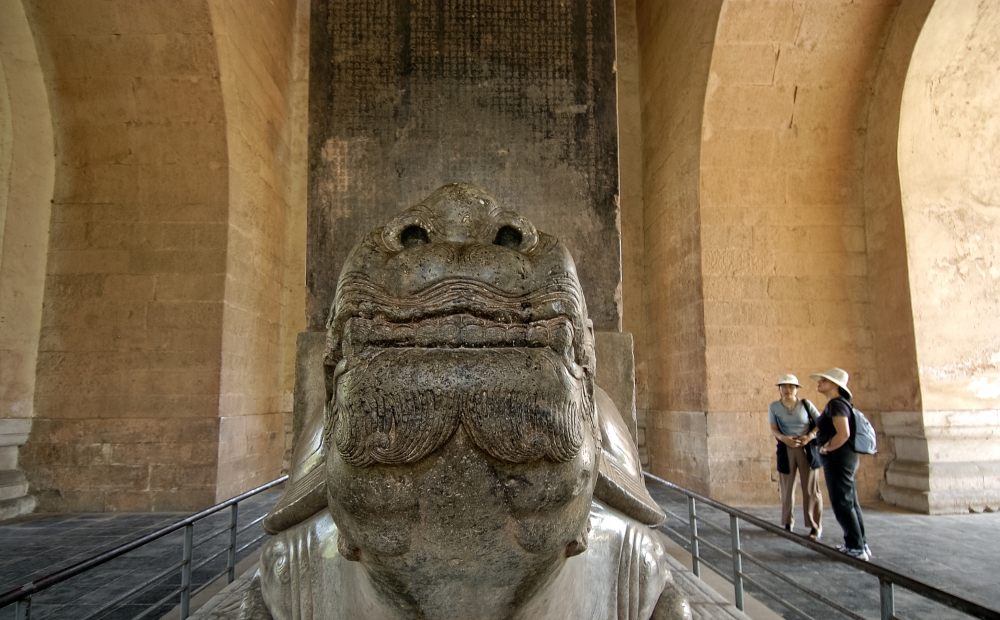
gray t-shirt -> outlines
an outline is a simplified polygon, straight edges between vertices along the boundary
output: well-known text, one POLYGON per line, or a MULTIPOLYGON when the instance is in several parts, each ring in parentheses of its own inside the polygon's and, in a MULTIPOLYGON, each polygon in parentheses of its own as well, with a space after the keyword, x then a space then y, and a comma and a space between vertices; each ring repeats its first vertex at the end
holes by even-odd
POLYGON ((810 424, 810 413, 814 417, 819 416, 818 412, 810 402, 800 399, 790 412, 779 400, 771 403, 769 407, 769 424, 777 424, 782 434, 793 437, 801 436, 807 432, 810 424))

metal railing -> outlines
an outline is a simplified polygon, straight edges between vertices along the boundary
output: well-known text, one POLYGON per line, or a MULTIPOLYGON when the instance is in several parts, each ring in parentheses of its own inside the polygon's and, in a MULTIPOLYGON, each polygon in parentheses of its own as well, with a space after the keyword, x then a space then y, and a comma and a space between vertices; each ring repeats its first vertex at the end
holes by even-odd
MULTIPOLYGON (((824 604, 843 615, 854 620, 867 620, 825 596, 798 583, 794 580, 768 566, 766 562, 749 554, 741 546, 740 525, 742 521, 822 555, 826 558, 872 575, 878 579, 881 620, 903 620, 895 611, 895 586, 899 586, 919 596, 983 620, 1000 620, 1000 612, 983 606, 887 568, 854 558, 825 545, 791 533, 776 525, 645 472, 646 480, 686 496, 688 509, 687 522, 693 575, 701 577, 701 565, 707 566, 722 577, 733 584, 735 604, 739 610, 744 611, 744 583, 749 584, 794 613, 808 619, 813 617, 745 573, 743 566, 744 560, 812 599, 824 604), (698 515, 697 509, 698 502, 728 514, 730 527, 726 530, 698 515), (705 539, 699 532, 699 524, 730 537, 730 549, 726 550, 705 539), (732 570, 724 569, 707 561, 701 551, 701 544, 732 560, 732 570)), ((684 518, 667 510, 668 515, 684 524, 684 518)), ((672 530, 677 536, 685 536, 678 530, 672 530)))
POLYGON ((134 540, 23 585, 0 595, 0 610, 14 604, 16 620, 30 620, 32 597, 47 589, 182 529, 183 533, 182 559, 133 588, 106 603, 80 620, 91 620, 132 599, 180 572, 181 586, 150 605, 131 620, 141 620, 180 594, 180 618, 183 620, 190 616, 190 599, 225 575, 229 584, 235 580, 236 556, 263 539, 267 534, 261 534, 242 546, 237 548, 238 536, 258 524, 264 516, 256 518, 242 528, 238 528, 239 503, 253 496, 288 481, 286 475, 134 540), (228 508, 230 513, 229 523, 225 526, 209 532, 195 543, 194 536, 194 524, 228 508), (218 558, 223 554, 228 556, 225 570, 207 578, 198 588, 192 588, 192 573, 218 558), (222 549, 195 563, 194 558, 195 549, 228 532, 228 542, 222 549))

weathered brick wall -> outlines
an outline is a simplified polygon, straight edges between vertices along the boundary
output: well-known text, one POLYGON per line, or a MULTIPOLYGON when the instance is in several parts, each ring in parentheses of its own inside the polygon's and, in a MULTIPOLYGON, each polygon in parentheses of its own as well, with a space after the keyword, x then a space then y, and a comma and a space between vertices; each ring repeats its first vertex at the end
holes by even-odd
POLYGON ((205 2, 162 3, 88 2, 25 2, 38 47, 52 105, 57 163, 32 433, 20 457, 42 510, 180 510, 205 506, 214 499, 218 436, 218 399, 223 289, 225 279, 228 190, 225 120, 211 23, 205 2))
POLYGON ((217 499, 224 499, 279 475, 285 450, 285 419, 291 404, 288 376, 294 376, 291 356, 283 355, 283 345, 294 350, 294 335, 305 328, 302 276, 305 244, 303 225, 294 230, 303 236, 296 238, 286 226, 294 210, 304 214, 304 115, 293 116, 292 106, 306 107, 301 87, 306 56, 299 43, 308 35, 308 3, 285 2, 269 3, 210 0, 220 61, 222 92, 226 110, 229 162, 229 193, 228 251, 222 329, 222 361, 219 410, 220 425, 217 499), (298 264, 298 282, 284 282, 298 264), (292 296, 300 300, 290 313, 288 306, 292 296))

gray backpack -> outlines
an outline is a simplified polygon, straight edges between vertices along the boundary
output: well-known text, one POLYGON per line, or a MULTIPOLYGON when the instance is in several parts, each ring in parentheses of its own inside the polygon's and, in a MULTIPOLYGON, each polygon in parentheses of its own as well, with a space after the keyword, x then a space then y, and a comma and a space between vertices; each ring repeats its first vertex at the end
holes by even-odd
POLYGON ((876 434, 874 429, 870 422, 862 412, 852 406, 853 422, 851 436, 852 445, 856 453, 873 455, 877 453, 876 442, 876 434))

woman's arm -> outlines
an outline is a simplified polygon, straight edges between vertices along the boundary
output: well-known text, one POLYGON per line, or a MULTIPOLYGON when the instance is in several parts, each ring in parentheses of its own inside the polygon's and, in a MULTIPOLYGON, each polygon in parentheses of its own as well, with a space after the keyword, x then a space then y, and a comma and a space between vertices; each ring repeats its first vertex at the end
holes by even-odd
POLYGON ((776 438, 778 440, 790 447, 798 447, 797 439, 786 435, 782 434, 777 424, 775 423, 771 423, 770 426, 772 433, 776 438))
POLYGON ((832 419, 836 432, 836 434, 828 441, 826 445, 820 448, 820 454, 826 454, 836 450, 843 446, 850 438, 849 422, 846 416, 834 416, 832 419))

